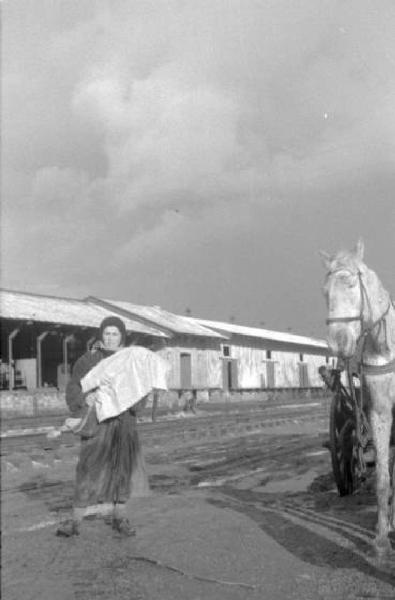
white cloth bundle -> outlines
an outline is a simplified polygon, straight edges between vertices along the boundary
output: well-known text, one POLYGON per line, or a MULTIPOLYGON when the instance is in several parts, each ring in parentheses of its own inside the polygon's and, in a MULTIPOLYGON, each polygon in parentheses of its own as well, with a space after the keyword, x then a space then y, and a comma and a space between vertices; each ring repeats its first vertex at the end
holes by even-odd
POLYGON ((99 422, 109 418, 114 417, 127 410, 133 406, 154 389, 167 390, 167 378, 170 368, 169 363, 160 356, 141 346, 132 346, 116 352, 111 356, 101 361, 86 374, 81 380, 82 391, 86 393, 96 388, 95 399, 96 414, 99 422))

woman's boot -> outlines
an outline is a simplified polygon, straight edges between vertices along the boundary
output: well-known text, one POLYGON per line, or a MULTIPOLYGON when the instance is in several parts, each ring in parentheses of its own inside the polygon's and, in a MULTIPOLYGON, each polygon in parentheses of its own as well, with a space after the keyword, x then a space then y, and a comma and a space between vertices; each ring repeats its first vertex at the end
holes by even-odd
POLYGON ((121 535, 125 537, 130 537, 136 535, 136 531, 132 528, 129 520, 126 515, 126 509, 125 504, 117 503, 114 507, 112 522, 112 528, 121 535))
POLYGON ((73 517, 62 522, 56 531, 56 535, 62 537, 71 537, 75 535, 77 536, 80 535, 80 528, 81 522, 84 516, 85 508, 73 508, 73 517))

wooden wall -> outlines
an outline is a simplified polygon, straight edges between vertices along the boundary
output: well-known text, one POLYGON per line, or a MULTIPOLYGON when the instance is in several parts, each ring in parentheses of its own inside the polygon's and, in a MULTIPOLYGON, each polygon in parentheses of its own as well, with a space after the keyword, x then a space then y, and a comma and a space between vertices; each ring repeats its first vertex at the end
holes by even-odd
POLYGON ((237 381, 237 389, 264 389, 272 387, 272 381, 271 372, 274 373, 274 386, 278 388, 321 387, 322 381, 318 373, 318 367, 326 363, 324 351, 301 346, 295 350, 295 346, 287 348, 285 344, 235 336, 228 340, 214 340, 184 336, 178 336, 167 342, 167 346, 161 349, 159 353, 170 362, 171 368, 169 387, 173 389, 179 389, 181 385, 181 353, 189 354, 191 358, 191 376, 192 388, 207 389, 223 389, 224 385, 223 362, 232 360, 236 363, 237 381), (224 357, 222 345, 229 346, 230 357, 224 357), (271 353, 270 359, 266 356, 269 349, 271 353), (303 361, 299 360, 302 353, 303 361))
POLYGON ((288 387, 319 387, 323 384, 318 372, 318 367, 326 363, 326 356, 313 355, 292 351, 271 351, 271 358, 267 359, 266 350, 241 346, 232 345, 231 350, 232 358, 237 358, 238 362, 238 383, 240 389, 250 389, 271 387, 270 375, 269 371, 272 367, 274 371, 274 377, 275 387, 287 388, 288 387), (308 386, 303 379, 301 373, 303 364, 306 365, 303 370, 307 371, 308 386), (303 354, 303 361, 300 360, 300 354, 303 354))
POLYGON ((166 347, 162 348, 158 353, 170 362, 171 368, 169 383, 169 389, 178 389, 181 385, 181 373, 180 369, 181 361, 181 354, 191 354, 191 370, 192 388, 209 389, 222 389, 222 363, 220 358, 222 352, 220 340, 201 339, 191 338, 188 336, 178 336, 168 342, 166 347))

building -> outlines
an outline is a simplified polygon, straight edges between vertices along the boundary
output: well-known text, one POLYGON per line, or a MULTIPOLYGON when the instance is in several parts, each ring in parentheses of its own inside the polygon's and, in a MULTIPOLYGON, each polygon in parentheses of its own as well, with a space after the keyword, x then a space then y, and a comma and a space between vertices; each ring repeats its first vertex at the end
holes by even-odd
MULTIPOLYGON (((7 290, 0 290, 1 360, 1 385, 2 389, 53 387, 63 388, 70 371, 70 367, 95 339, 102 319, 112 314, 104 308, 80 300, 16 292, 7 290)), ((139 344, 148 345, 167 336, 162 332, 129 319, 124 319, 128 335, 134 337, 139 344)))
POLYGON ((249 390, 281 388, 303 388, 322 387, 322 380, 318 373, 318 367, 330 360, 329 351, 326 341, 304 336, 288 333, 238 325, 231 323, 227 323, 198 319, 199 323, 227 336, 228 340, 222 344, 222 373, 223 389, 249 390))
POLYGON ((157 306, 152 307, 137 305, 123 301, 105 300, 88 296, 87 301, 104 308, 120 316, 135 319, 147 325, 161 329, 167 336, 161 340, 155 348, 171 365, 169 380, 169 389, 178 390, 197 389, 201 390, 222 389, 221 376, 221 366, 220 359, 222 342, 227 341, 227 336, 203 325, 198 320, 183 316, 173 314, 157 306))
POLYGON ((153 348, 171 363, 169 387, 181 393, 186 390, 205 391, 252 391, 283 388, 303 388, 322 387, 317 368, 329 360, 329 351, 325 341, 287 333, 177 315, 156 306, 143 306, 124 301, 103 299, 92 296, 82 300, 0 290, 1 356, 2 389, 54 387, 63 390, 73 363, 92 343, 97 336, 99 324, 105 316, 117 314, 125 321, 129 342, 153 348))

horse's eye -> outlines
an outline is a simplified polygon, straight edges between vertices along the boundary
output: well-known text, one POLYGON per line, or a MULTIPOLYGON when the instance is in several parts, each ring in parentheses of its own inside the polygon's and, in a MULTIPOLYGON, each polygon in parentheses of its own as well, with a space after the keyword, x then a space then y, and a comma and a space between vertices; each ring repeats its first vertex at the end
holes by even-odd
POLYGON ((349 287, 353 287, 356 285, 357 279, 352 275, 342 275, 340 278, 341 283, 346 286, 349 287))

